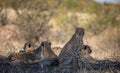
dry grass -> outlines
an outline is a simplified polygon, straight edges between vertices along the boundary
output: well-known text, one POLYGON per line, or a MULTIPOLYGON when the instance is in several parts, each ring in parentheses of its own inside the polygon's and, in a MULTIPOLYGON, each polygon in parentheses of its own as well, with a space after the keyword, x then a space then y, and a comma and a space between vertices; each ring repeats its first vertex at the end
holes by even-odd
POLYGON ((13 25, 7 25, 0 28, 0 35, 1 33, 0 38, 0 55, 6 56, 10 54, 11 53, 19 51, 21 48, 22 50, 23 45, 25 41, 25 40, 22 34, 18 28, 17 26, 13 25))
POLYGON ((100 34, 96 36, 91 36, 89 37, 86 33, 85 39, 84 39, 86 44, 88 44, 92 47, 93 53, 91 54, 94 58, 101 59, 106 59, 115 58, 116 57, 119 61, 120 59, 119 57, 118 59, 119 55, 119 52, 120 54, 119 49, 120 51, 117 40, 119 39, 118 36, 119 36, 118 32, 119 34, 118 30, 120 29, 109 27, 105 30, 105 31, 100 34))

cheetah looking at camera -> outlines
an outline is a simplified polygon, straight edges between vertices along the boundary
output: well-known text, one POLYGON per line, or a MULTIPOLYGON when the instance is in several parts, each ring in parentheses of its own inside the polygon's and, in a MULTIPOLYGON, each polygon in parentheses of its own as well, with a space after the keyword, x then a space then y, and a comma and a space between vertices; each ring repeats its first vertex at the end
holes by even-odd
POLYGON ((40 56, 42 59, 47 58, 53 58, 58 56, 52 51, 51 47, 51 43, 47 41, 43 41, 39 47, 33 51, 36 55, 40 56))

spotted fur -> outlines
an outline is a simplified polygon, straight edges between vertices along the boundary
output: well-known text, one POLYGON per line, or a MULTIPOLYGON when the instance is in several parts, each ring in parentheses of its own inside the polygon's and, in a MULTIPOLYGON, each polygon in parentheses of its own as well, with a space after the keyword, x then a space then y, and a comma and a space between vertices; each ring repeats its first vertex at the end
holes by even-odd
POLYGON ((63 64, 68 64, 77 65, 80 57, 79 52, 84 46, 83 47, 83 43, 84 29, 82 28, 76 28, 75 35, 74 33, 72 37, 68 42, 63 48, 59 56, 60 58, 60 63, 63 64))
POLYGON ((89 45, 84 45, 84 48, 80 50, 80 57, 84 59, 81 59, 85 61, 83 62, 87 61, 91 63, 96 63, 96 60, 91 57, 90 55, 92 52, 92 51, 89 45))

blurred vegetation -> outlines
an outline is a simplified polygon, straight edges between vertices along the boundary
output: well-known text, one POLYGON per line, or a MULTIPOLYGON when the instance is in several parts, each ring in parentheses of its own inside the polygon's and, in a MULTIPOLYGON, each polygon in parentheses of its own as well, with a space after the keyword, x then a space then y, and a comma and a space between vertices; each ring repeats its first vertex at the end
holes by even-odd
MULTIPOLYGON (((56 22, 64 22, 59 24, 63 24, 64 25, 66 21, 70 21, 69 20, 67 17, 67 13, 70 12, 82 12, 91 14, 95 14, 96 16, 96 18, 88 24, 86 24, 87 28, 90 28, 91 31, 95 33, 93 34, 98 34, 103 31, 109 26, 118 27, 120 23, 119 19, 118 21, 117 18, 117 16, 120 15, 120 5, 103 4, 101 4, 94 2, 90 0, 83 0, 85 1, 77 0, 70 0, 72 1, 67 0, 63 0, 63 2, 58 10, 58 15, 56 15, 55 19, 59 21, 56 22)), ((67 23, 66 24, 67 26, 67 23)), ((74 26, 74 23, 73 24, 74 26)))
POLYGON ((4 8, 11 8, 15 9, 16 12, 19 18, 17 20, 14 24, 16 24, 21 28, 23 33, 24 33, 26 40, 30 41, 35 42, 39 40, 39 36, 43 36, 41 35, 46 34, 49 29, 49 26, 47 24, 52 16, 53 16, 53 8, 52 10, 53 6, 52 8, 48 3, 47 0, 35 0, 37 1, 31 0, 16 0, 18 1, 14 0, 5 0, 4 2, 2 1, 3 2, 2 5, 4 8))

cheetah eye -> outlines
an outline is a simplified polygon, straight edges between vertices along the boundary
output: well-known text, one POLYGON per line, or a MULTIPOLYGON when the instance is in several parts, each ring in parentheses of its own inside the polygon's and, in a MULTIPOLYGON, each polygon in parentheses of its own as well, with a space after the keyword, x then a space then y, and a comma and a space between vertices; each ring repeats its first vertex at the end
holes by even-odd
POLYGON ((42 41, 41 46, 44 46, 44 43, 42 41))
POLYGON ((29 42, 28 47, 31 47, 31 44, 29 42))
POLYGON ((51 43, 48 44, 51 46, 51 43))
POLYGON ((84 44, 84 49, 87 48, 86 44, 85 46, 84 44))

